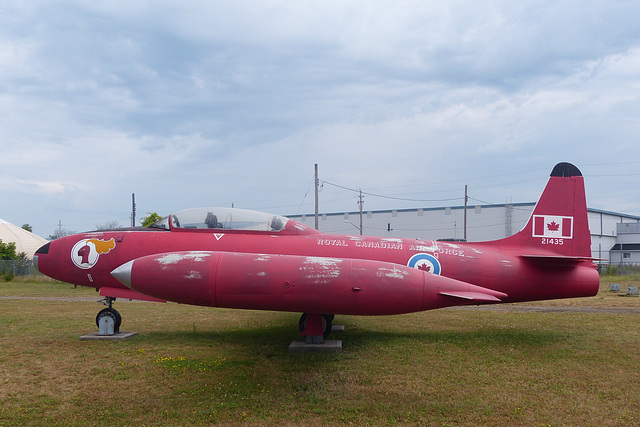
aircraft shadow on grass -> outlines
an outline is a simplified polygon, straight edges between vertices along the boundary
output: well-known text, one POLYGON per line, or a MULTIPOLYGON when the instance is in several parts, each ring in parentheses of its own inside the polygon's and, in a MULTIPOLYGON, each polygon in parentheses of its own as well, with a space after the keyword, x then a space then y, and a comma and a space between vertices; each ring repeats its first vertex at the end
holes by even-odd
MULTIPOLYGON (((452 331, 396 331, 392 332, 361 328, 347 325, 345 333, 333 333, 329 335, 330 339, 348 338, 348 345, 344 350, 365 348, 396 347, 406 345, 419 345, 428 346, 429 344, 450 345, 467 348, 510 347, 542 347, 551 345, 571 339, 569 334, 547 330, 543 331, 520 327, 486 327, 476 330, 452 331)), ((295 338, 285 322, 281 325, 248 327, 240 329, 226 329, 222 331, 206 330, 172 332, 158 331, 144 333, 141 338, 154 342, 201 344, 206 347, 218 344, 232 344, 244 347, 281 348, 295 338)))

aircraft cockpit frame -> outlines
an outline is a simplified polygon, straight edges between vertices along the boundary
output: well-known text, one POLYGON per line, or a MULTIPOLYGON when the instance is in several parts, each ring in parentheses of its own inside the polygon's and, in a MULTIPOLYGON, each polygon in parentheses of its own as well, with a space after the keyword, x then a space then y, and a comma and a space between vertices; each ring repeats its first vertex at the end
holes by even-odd
POLYGON ((278 215, 244 209, 215 207, 202 207, 182 210, 163 218, 151 226, 153 228, 172 230, 211 230, 268 232, 275 233, 283 231, 289 220, 288 218, 278 215))

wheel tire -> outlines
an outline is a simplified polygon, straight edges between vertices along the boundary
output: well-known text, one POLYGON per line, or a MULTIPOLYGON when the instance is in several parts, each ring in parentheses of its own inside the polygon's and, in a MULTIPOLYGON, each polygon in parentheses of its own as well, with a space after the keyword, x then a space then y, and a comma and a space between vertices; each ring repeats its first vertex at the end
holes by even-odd
POLYGON ((322 315, 323 319, 323 336, 325 339, 328 337, 332 330, 332 326, 334 315, 330 314, 324 314, 322 315))
POLYGON ((111 317, 114 322, 114 333, 120 333, 119 329, 121 324, 122 319, 120 313, 116 310, 112 308, 105 308, 98 313, 96 317, 96 325, 99 329, 99 323, 101 318, 105 316, 111 317))
MULTIPOLYGON (((332 323, 334 315, 326 314, 322 314, 323 337, 327 338, 331 332, 332 328, 332 323)), ((300 318, 299 323, 299 331, 302 332, 306 330, 307 313, 303 313, 300 318)))

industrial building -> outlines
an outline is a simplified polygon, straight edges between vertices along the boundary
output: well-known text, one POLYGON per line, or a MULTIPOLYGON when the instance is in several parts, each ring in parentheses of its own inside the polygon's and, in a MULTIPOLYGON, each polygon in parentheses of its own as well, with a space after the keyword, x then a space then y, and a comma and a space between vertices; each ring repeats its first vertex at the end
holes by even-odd
MULTIPOLYGON (((535 206, 535 202, 468 206, 466 210, 466 228, 464 206, 367 211, 362 212, 362 234, 370 236, 409 238, 417 238, 425 240, 466 240, 472 242, 494 240, 513 235, 525 226, 535 206)), ((640 217, 631 215, 588 208, 589 227, 591 232, 591 251, 594 258, 603 259, 602 263, 640 263, 640 217)), ((360 234, 360 211, 359 212, 325 213, 319 215, 319 230, 326 233, 350 234, 355 235, 360 234)), ((315 216, 302 214, 288 217, 314 228, 315 216)))
POLYGON ((616 243, 610 250, 610 255, 609 259, 611 264, 629 264, 636 265, 640 264, 640 223, 617 223, 617 238, 616 243))

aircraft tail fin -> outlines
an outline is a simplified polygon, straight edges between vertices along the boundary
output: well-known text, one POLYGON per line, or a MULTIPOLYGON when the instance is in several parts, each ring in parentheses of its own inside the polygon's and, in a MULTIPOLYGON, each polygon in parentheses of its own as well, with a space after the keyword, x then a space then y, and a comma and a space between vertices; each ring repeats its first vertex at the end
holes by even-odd
POLYGON ((549 180, 526 225, 522 230, 514 235, 503 240, 503 246, 507 247, 513 245, 530 248, 530 253, 524 255, 533 257, 540 256, 579 260, 592 259, 591 246, 591 238, 589 229, 585 190, 583 176, 577 167, 569 163, 558 163, 552 171, 549 180))

